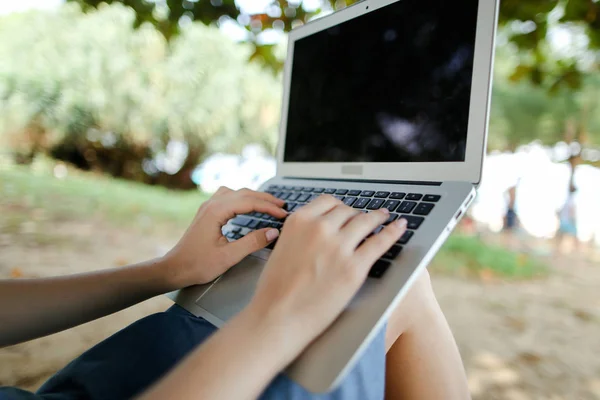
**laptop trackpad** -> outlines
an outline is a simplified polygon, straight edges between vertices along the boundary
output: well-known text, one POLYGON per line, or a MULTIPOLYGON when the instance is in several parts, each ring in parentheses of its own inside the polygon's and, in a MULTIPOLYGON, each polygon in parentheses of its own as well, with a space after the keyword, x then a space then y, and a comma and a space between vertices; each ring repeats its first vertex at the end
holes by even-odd
POLYGON ((265 264, 265 260, 252 256, 248 256, 243 260, 224 274, 215 284, 196 301, 197 305, 209 312, 223 321, 227 321, 241 311, 250 301, 255 291, 256 286, 265 264))

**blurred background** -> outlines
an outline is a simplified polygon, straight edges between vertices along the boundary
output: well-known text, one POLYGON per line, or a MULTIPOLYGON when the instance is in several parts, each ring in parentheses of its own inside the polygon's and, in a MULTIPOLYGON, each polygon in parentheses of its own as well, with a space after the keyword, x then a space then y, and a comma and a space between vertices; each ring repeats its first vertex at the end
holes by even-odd
MULTIPOLYGON (((0 2, 0 278, 17 279, 50 276, 120 266, 161 255, 180 237, 201 202, 220 186, 255 188, 275 174, 275 153, 281 97, 282 69, 286 52, 286 31, 351 4, 349 0, 142 0, 106 1, 21 0, 0 2)), ((478 201, 430 266, 436 292, 462 350, 474 399, 600 399, 600 118, 600 3, 596 0, 503 0, 501 7, 488 155, 478 201)), ((13 385, 32 390, 79 353, 138 318, 168 307, 169 300, 158 298, 103 319, 47 338, 0 350, 0 385, 13 385)))

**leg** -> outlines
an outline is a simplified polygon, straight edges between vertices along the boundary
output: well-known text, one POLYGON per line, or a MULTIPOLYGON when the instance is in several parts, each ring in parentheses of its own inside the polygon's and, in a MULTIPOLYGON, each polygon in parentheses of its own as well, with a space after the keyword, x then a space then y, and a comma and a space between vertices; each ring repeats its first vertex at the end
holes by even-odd
POLYGON ((455 400, 470 399, 466 376, 460 355, 454 338, 432 290, 429 274, 425 272, 411 290, 402 303, 395 311, 390 319, 386 333, 387 356, 386 361, 386 399, 403 399, 434 400, 440 399, 455 400))

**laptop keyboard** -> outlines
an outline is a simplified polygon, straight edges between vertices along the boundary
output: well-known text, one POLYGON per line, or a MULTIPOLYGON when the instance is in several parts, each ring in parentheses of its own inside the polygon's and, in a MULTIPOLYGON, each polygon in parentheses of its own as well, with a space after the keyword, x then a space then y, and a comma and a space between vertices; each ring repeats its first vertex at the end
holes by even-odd
MULTIPOLYGON (((265 191, 286 202, 284 207, 288 212, 293 213, 312 201, 322 194, 331 194, 348 206, 366 212, 387 208, 391 213, 384 225, 386 225, 398 219, 403 218, 407 220, 407 230, 401 238, 373 266, 370 271, 369 276, 373 278, 381 278, 389 268, 391 264, 402 252, 403 246, 407 245, 418 229, 440 200, 440 195, 414 193, 337 189, 293 186, 272 185, 265 191)), ((257 212, 244 215, 239 215, 230 221, 234 228, 224 232, 225 236, 231 240, 237 240, 253 230, 268 228, 282 229, 284 220, 279 220, 272 216, 257 212)), ((385 226, 379 226, 373 233, 378 233, 385 226)), ((273 249, 277 242, 271 244, 266 248, 273 249)))

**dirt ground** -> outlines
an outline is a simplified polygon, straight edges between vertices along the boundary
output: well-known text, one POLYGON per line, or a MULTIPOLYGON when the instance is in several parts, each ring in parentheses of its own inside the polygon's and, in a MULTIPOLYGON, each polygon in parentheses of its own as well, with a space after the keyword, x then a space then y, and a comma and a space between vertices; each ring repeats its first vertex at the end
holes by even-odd
MULTIPOLYGON (((496 399, 519 400, 600 399, 600 263, 578 258, 553 257, 551 275, 543 280, 521 283, 487 282, 435 275, 433 281, 437 295, 457 339, 467 368, 471 390, 475 399, 496 399)), ((120 266, 156 256, 165 250, 177 236, 177 232, 146 235, 114 229, 97 222, 74 223, 64 222, 53 226, 50 240, 39 240, 40 236, 31 235, 31 227, 23 226, 20 233, 0 233, 0 278, 43 277, 120 266)), ((160 297, 113 315, 55 335, 0 350, 0 385, 11 385, 34 390, 52 374, 81 352, 142 316, 166 309, 171 302, 165 298, 160 297)))

